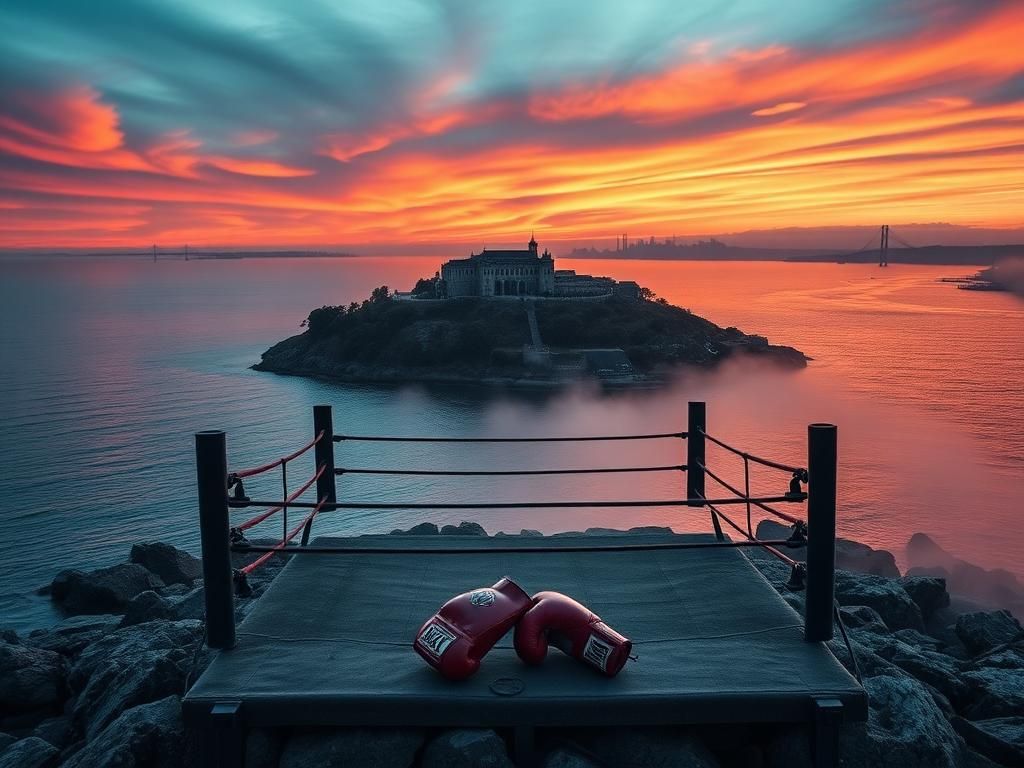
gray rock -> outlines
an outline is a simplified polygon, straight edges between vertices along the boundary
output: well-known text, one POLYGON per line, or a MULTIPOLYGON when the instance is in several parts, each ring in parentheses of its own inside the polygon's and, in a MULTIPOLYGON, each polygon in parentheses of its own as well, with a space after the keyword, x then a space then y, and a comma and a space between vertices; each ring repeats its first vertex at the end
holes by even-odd
POLYGON ((16 644, 0 643, 0 717, 38 711, 57 710, 66 696, 66 661, 61 655, 52 651, 16 644))
POLYGON ((926 621, 939 610, 950 605, 950 597, 946 587, 946 582, 944 578, 925 576, 904 576, 900 581, 900 583, 920 609, 923 617, 926 621))
POLYGON ((21 644, 21 639, 16 631, 9 629, 0 630, 0 642, 11 644, 21 644))
POLYGON ((967 613, 959 616, 956 622, 956 633, 967 649, 975 655, 987 652, 1001 645, 1008 644, 1024 636, 1024 627, 1006 610, 967 613))
POLYGON ((591 527, 584 530, 584 535, 591 536, 623 536, 628 534, 625 530, 602 527, 591 527))
MULTIPOLYGON (((876 550, 869 546, 849 539, 837 538, 835 548, 837 569, 858 573, 872 574, 889 578, 899 578, 900 574, 894 555, 886 550, 876 550)), ((755 529, 757 538, 765 540, 790 538, 792 527, 772 520, 762 520, 755 529)), ((787 554, 797 560, 802 561, 806 560, 806 548, 787 549, 787 554)))
POLYGON ((1015 644, 990 653, 984 654, 970 661, 971 668, 978 669, 982 668, 1017 669, 1024 669, 1024 642, 1019 642, 1015 644))
POLYGON ((415 729, 387 728, 350 728, 342 730, 320 730, 296 733, 288 740, 281 754, 279 768, 407 768, 412 765, 417 751, 423 743, 423 733, 415 729))
POLYGON ((962 711, 968 718, 975 720, 1017 716, 1024 712, 1024 669, 979 668, 962 674, 961 679, 970 689, 967 697, 967 702, 962 711))
POLYGON ((439 535, 439 530, 437 525, 431 522, 424 522, 414 526, 407 530, 395 529, 390 532, 393 535, 439 535))
POLYGON ((58 749, 62 749, 70 743, 72 735, 72 725, 71 718, 64 715, 43 720, 33 731, 32 735, 42 739, 58 749))
POLYGON ((467 521, 462 521, 458 526, 448 525, 443 526, 440 530, 440 535, 462 535, 483 536, 487 535, 486 531, 479 523, 467 521))
POLYGON ((718 768, 718 762, 703 743, 687 730, 676 728, 607 728, 601 730, 594 739, 593 752, 601 756, 603 761, 618 768, 675 768, 680 765, 689 768, 718 768))
POLYGON ((137 563, 126 563, 89 572, 75 571, 64 571, 56 577, 52 585, 51 596, 68 614, 96 614, 123 613, 131 599, 142 592, 163 586, 161 579, 137 563))
POLYGON ((160 594, 165 597, 172 598, 179 598, 189 593, 192 589, 192 587, 181 583, 168 585, 161 589, 159 593, 160 594))
POLYGON ((108 635, 85 650, 71 671, 70 680, 73 689, 80 691, 71 713, 75 722, 91 740, 110 723, 129 708, 183 692, 201 636, 200 622, 186 621, 179 622, 157 621, 124 628, 108 635))
POLYGON ((513 768, 513 764, 507 753, 505 743, 493 730, 481 729, 459 729, 444 732, 429 742, 424 751, 421 763, 423 768, 513 768))
POLYGON ((971 721, 958 717, 953 718, 952 723, 953 727, 964 739, 968 745, 993 761, 1007 765, 1024 765, 1024 715, 1020 716, 971 721))
POLYGON ((601 768, 601 764, 596 763, 574 751, 563 748, 558 748, 546 754, 540 768, 601 768))
POLYGON ((835 574, 835 595, 840 605, 865 605, 875 609, 889 628, 894 629, 909 628, 923 630, 924 626, 921 611, 898 581, 880 576, 867 574, 857 574, 838 570, 835 574))
POLYGON ((542 537, 543 533, 538 530, 534 529, 521 529, 519 535, 526 537, 542 537))
POLYGON ((36 647, 57 652, 65 656, 74 657, 87 646, 117 628, 121 620, 119 616, 102 614, 70 617, 50 628, 31 631, 25 643, 36 647))
POLYGON ((176 612, 171 601, 153 591, 144 591, 131 600, 126 608, 125 614, 119 626, 124 627, 162 619, 177 619, 176 612))
POLYGON ((200 560, 183 550, 162 542, 147 542, 133 545, 130 555, 130 561, 140 565, 158 576, 166 584, 183 584, 189 586, 202 575, 202 565, 200 560))
MULTIPOLYGON (((890 663, 911 676, 935 688, 950 701, 956 703, 965 700, 969 692, 969 687, 963 683, 960 676, 961 669, 957 660, 940 653, 917 647, 904 642, 895 636, 887 636, 864 631, 853 631, 859 648, 867 648, 878 657, 890 663)), ((880 671, 891 673, 888 669, 880 671)))
POLYGON ((578 531, 575 530, 571 531, 566 531, 558 532, 550 534, 551 538, 562 537, 575 537, 584 535, 583 531, 578 531))
POLYGON ((18 741, 0 754, 0 768, 52 768, 57 765, 59 757, 59 751, 49 743, 37 737, 29 737, 18 741))
POLYGON ((180 768, 183 764, 183 728, 181 720, 180 703, 176 696, 169 696, 158 701, 134 707, 124 712, 106 728, 63 764, 60 768, 180 768))
POLYGON ((943 644, 941 640, 913 629, 901 629, 892 633, 894 637, 914 647, 919 649, 937 652, 941 651, 943 644))
POLYGON ((866 679, 864 683, 870 701, 869 718, 866 728, 843 728, 840 740, 844 764, 853 768, 958 768, 961 745, 956 734, 924 687, 910 678, 881 675, 866 679))
POLYGON ((882 618, 877 611, 868 606, 858 606, 844 606, 840 608, 840 615, 848 628, 857 628, 888 635, 889 630, 882 618))
POLYGON ((637 526, 629 528, 627 532, 630 534, 673 534, 674 532, 670 527, 664 526, 637 526))
POLYGON ((283 739, 279 730, 273 729, 254 728, 249 730, 246 736, 245 749, 245 768, 277 768, 283 743, 283 739))
MULTIPOLYGON (((184 594, 170 600, 175 619, 203 619, 205 615, 205 592, 203 586, 198 586, 184 594)), ((242 600, 236 598, 236 605, 243 604, 242 600)))

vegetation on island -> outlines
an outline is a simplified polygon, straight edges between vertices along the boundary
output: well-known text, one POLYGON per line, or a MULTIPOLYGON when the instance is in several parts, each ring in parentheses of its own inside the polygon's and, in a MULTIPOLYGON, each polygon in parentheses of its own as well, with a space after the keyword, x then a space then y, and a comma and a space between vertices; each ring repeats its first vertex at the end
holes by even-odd
MULTIPOLYGON (((793 367, 805 366, 806 357, 794 348, 770 346, 763 337, 749 336, 733 327, 723 328, 682 308, 670 304, 645 288, 639 300, 615 296, 578 300, 460 298, 436 301, 398 297, 386 286, 380 286, 363 303, 315 308, 302 324, 304 332, 270 347, 254 369, 283 373, 326 376, 355 381, 494 380, 549 381, 555 378, 552 370, 525 363, 523 350, 532 343, 526 307, 532 303, 543 346, 553 352, 587 349, 621 349, 627 355, 638 378, 649 379, 680 365, 710 366, 741 352, 760 355, 793 367)), ((421 297, 433 290, 428 279, 416 284, 421 297)))

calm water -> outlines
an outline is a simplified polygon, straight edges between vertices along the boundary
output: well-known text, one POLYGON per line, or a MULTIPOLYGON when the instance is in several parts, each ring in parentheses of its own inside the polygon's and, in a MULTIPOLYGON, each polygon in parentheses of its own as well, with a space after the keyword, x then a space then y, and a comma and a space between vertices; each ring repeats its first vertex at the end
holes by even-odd
MULTIPOLYGON (((755 452, 802 464, 806 423, 832 420, 840 425, 842 535, 899 550, 913 531, 926 531, 961 557, 1022 572, 1020 518, 1024 488, 1024 303, 1008 294, 959 291, 934 279, 970 270, 959 268, 594 261, 569 264, 578 270, 636 279, 670 300, 718 322, 797 346, 816 359, 805 371, 787 374, 738 366, 712 375, 690 375, 665 392, 603 396, 584 388, 552 396, 494 398, 474 389, 374 389, 256 373, 247 369, 268 345, 294 332, 311 307, 359 300, 380 283, 405 288, 437 267, 434 259, 393 259, 197 261, 62 260, 0 263, 0 460, 0 561, 8 565, 0 581, 0 625, 25 628, 51 620, 47 601, 30 593, 62 567, 91 567, 123 561, 133 541, 162 538, 198 552, 192 433, 209 427, 227 430, 231 466, 242 467, 284 454, 310 437, 312 404, 332 403, 338 431, 401 434, 574 434, 682 430, 687 399, 707 399, 710 432, 755 452)), ((347 477, 339 488, 354 500, 613 499, 679 497, 682 478, 675 474, 514 480, 347 477)), ((338 465, 391 467, 600 466, 680 462, 681 442, 502 448, 358 446, 339 454, 338 465)), ((707 530, 709 521, 699 510, 651 509, 431 514, 438 523, 471 517, 493 531, 529 527, 552 531, 599 525, 668 524, 680 530, 707 530)), ((420 521, 426 514, 338 512, 318 519, 317 532, 377 532, 420 521)), ((743 467, 727 454, 713 453, 708 460, 730 479, 741 479, 743 467)), ((785 478, 757 473, 754 489, 775 493, 785 488, 785 478)), ((249 488, 264 497, 280 494, 277 475, 249 488)), ((294 481, 313 469, 311 458, 291 470, 294 481)), ((266 523, 262 532, 273 536, 281 524, 266 523)))

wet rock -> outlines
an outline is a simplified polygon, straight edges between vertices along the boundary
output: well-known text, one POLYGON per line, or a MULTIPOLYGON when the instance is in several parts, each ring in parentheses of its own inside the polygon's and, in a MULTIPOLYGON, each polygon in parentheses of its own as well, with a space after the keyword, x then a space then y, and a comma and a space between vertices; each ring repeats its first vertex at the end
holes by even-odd
POLYGON ((866 728, 844 728, 841 733, 841 752, 845 765, 860 768, 958 768, 961 745, 956 734, 923 686, 910 678, 882 675, 866 679, 864 683, 870 702, 869 718, 866 728))
POLYGON ((952 721, 953 727, 964 739, 969 746, 991 760, 1006 765, 1024 765, 1024 715, 1020 716, 971 721, 956 716, 952 721))
POLYGON ((975 655, 987 652, 998 646, 1011 643, 1024 636, 1024 627, 1006 610, 968 613, 959 616, 955 626, 957 635, 968 650, 975 655))
POLYGON ((72 736, 72 723, 70 717, 64 715, 45 720, 36 727, 32 735, 49 743, 58 749, 62 749, 70 743, 72 736))
POLYGON ((875 609, 888 627, 894 629, 909 628, 923 630, 924 626, 921 611, 898 581, 870 574, 857 574, 838 570, 835 574, 835 595, 840 605, 865 605, 875 609))
POLYGON ((147 591, 141 593, 131 600, 126 608, 124 617, 120 623, 121 627, 134 625, 162 619, 174 619, 178 617, 171 601, 153 591, 147 591))
POLYGON ((39 711, 57 711, 66 696, 66 687, 65 683, 66 665, 65 659, 57 652, 16 644, 0 643, 0 718, 39 711))
POLYGON ((279 768, 407 768, 413 764, 415 756, 424 739, 422 731, 414 729, 388 728, 350 728, 342 730, 319 730, 296 733, 288 740, 281 754, 279 768))
POLYGON ((905 673, 935 688, 951 702, 956 703, 965 700, 970 688, 961 681, 961 669, 956 660, 945 655, 909 644, 894 636, 886 636, 863 631, 853 631, 858 648, 868 648, 871 653, 897 667, 905 673))
POLYGON ((182 755, 184 738, 179 699, 175 696, 169 696, 160 700, 128 709, 64 763, 60 768, 179 768, 185 762, 182 755))
POLYGON ((842 606, 840 610, 840 615, 848 628, 857 628, 881 634, 888 634, 889 630, 882 618, 874 609, 868 606, 842 606))
POLYGON ((29 737, 18 741, 0 754, 0 768, 53 768, 57 765, 59 757, 59 751, 49 743, 37 737, 29 737))
POLYGON ((147 542, 133 545, 130 555, 130 561, 142 566, 159 577, 166 584, 182 584, 189 586, 202 575, 202 565, 200 560, 189 553, 164 542, 147 542))
POLYGON ((276 729, 253 728, 247 732, 245 746, 245 768, 277 768, 283 743, 283 739, 280 731, 276 729))
POLYGON ((947 607, 950 603, 950 597, 946 588, 945 579, 937 577, 923 576, 906 576, 900 579, 900 583, 920 609, 925 622, 940 609, 947 607))
POLYGON ((51 596, 68 614, 98 614, 123 613, 131 599, 142 592, 163 586, 161 579, 137 563, 126 563, 89 572, 76 571, 64 571, 55 578, 51 587, 51 596))
POLYGON ((74 657, 87 646, 117 628, 121 620, 119 616, 102 614, 70 617, 50 628, 32 631, 26 639, 26 644, 39 648, 54 651, 68 657, 74 657))
MULTIPOLYGON (((205 615, 205 594, 203 586, 199 586, 178 597, 170 599, 174 617, 179 620, 190 619, 202 620, 205 615)), ((242 601, 236 599, 236 606, 242 601)))
POLYGON ((493 730, 481 729, 459 729, 444 732, 429 742, 424 751, 421 763, 423 768, 513 768, 513 764, 507 753, 505 743, 493 730))
POLYGON ((431 522, 424 522, 414 526, 407 530, 396 529, 391 531, 391 535, 439 535, 439 530, 437 525, 431 522))
POLYGON ((717 768, 718 762, 703 743, 690 732, 677 728, 609 728, 601 731, 594 739, 592 751, 606 763, 621 768, 674 768, 681 765, 690 768, 717 768))
POLYGON ((487 535, 486 531, 479 523, 467 521, 462 521, 458 526, 450 525, 443 526, 440 530, 440 535, 462 535, 483 536, 487 535))
POLYGON ((105 637, 85 650, 71 671, 70 680, 73 688, 80 691, 71 713, 76 725, 91 739, 129 708, 183 692, 201 637, 200 622, 185 621, 179 622, 157 621, 123 628, 105 637))
POLYGON ((972 720, 1017 716, 1024 712, 1024 668, 1011 669, 989 668, 980 668, 962 674, 961 679, 969 688, 966 705, 962 713, 972 720))

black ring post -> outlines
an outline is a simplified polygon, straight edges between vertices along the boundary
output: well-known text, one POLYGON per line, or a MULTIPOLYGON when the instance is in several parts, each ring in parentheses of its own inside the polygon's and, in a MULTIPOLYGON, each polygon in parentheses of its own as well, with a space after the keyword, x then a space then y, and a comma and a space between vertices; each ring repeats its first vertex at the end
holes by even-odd
POLYGON ((837 488, 837 426, 830 424, 811 424, 808 428, 808 540, 806 556, 807 577, 805 613, 805 640, 810 641, 826 641, 832 639, 833 631, 836 508, 837 488))
MULTIPOLYGON (((705 498, 705 476, 704 467, 706 462, 705 451, 706 403, 690 401, 688 405, 686 495, 688 499, 705 498)), ((689 506, 703 506, 703 502, 689 501, 689 506)))
MULTIPOLYGON (((332 410, 331 405, 317 405, 313 407, 314 438, 323 431, 323 436, 314 447, 315 464, 314 472, 323 466, 324 470, 316 482, 317 503, 325 498, 329 504, 337 501, 335 480, 334 447, 334 440, 332 410)), ((302 529, 301 545, 306 547, 309 539, 312 520, 302 529)))
POLYGON ((227 477, 226 439, 224 431, 213 430, 195 433, 197 478, 207 634, 207 643, 210 648, 227 649, 235 646, 234 599, 226 483, 227 477))

